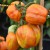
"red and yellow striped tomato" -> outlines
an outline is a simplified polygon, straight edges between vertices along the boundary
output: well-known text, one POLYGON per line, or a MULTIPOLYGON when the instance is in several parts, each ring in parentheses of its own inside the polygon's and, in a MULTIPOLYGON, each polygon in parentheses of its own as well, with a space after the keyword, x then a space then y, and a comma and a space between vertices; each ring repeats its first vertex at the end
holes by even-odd
POLYGON ((8 34, 6 38, 6 39, 8 50, 15 50, 19 48, 19 46, 17 41, 15 32, 16 26, 17 25, 11 25, 8 29, 8 34))
POLYGON ((35 33, 36 38, 36 42, 35 46, 39 43, 40 37, 41 36, 40 31, 40 27, 37 25, 30 25, 30 26, 33 30, 35 33))
POLYGON ((6 38, 6 41, 8 50, 14 50, 18 49, 19 46, 15 35, 13 32, 9 32, 9 33, 6 38))
POLYGON ((24 25, 22 26, 21 26, 17 29, 16 34, 17 40, 19 45, 23 48, 27 48, 35 46, 39 43, 40 37, 40 30, 38 26, 33 26, 35 25, 31 26, 33 25, 24 25))

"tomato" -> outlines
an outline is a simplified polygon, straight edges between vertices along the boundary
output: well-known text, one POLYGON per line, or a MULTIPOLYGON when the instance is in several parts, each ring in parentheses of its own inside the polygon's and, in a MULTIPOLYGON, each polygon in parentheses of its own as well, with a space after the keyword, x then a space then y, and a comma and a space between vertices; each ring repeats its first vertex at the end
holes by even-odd
POLYGON ((15 25, 11 25, 8 29, 8 34, 6 38, 6 39, 8 50, 15 50, 19 48, 19 47, 16 37, 15 31, 17 26, 15 25))
POLYGON ((38 25, 29 25, 33 30, 35 32, 36 42, 35 46, 37 46, 39 42, 41 37, 41 33, 40 28, 38 25))
POLYGON ((13 32, 9 32, 9 33, 6 38, 7 46, 8 50, 14 50, 18 49, 19 46, 15 35, 13 32))
POLYGON ((39 44, 40 36, 40 31, 37 29, 40 29, 35 26, 33 26, 29 25, 31 26, 27 25, 23 25, 19 27, 16 32, 16 35, 18 43, 22 48, 27 48, 37 46, 38 42, 39 44), (38 36, 39 36, 39 37, 38 38, 38 36))
POLYGON ((39 24, 40 25, 45 23, 46 21, 46 17, 48 13, 47 9, 42 6, 38 4, 33 4, 29 6, 26 11, 26 15, 25 18, 26 22, 30 23, 31 24, 39 24))
POLYGON ((7 50, 7 44, 5 40, 4 42, 5 38, 1 36, 0 36, 0 50, 7 50))
MULTIPOLYGON (((15 1, 11 3, 8 7, 6 11, 6 13, 10 19, 11 19, 16 22, 18 22, 20 20, 21 16, 21 11, 17 10, 19 9, 15 6, 15 4, 18 5, 19 3, 19 1, 15 1)), ((25 3, 21 2, 21 6, 24 6, 24 4, 25 3)))

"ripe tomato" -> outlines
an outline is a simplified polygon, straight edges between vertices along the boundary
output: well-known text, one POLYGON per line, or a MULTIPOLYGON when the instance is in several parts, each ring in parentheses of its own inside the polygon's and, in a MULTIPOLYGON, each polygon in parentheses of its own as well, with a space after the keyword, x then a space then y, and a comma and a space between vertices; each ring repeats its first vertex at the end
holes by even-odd
POLYGON ((19 46, 17 41, 16 36, 13 32, 9 32, 9 33, 6 38, 7 46, 8 50, 14 50, 18 49, 19 46))
POLYGON ((33 24, 39 24, 40 25, 45 23, 46 19, 46 17, 48 13, 47 9, 42 6, 38 4, 33 4, 31 5, 27 8, 26 13, 25 19, 28 23, 33 24))
MULTIPOLYGON (((15 1, 11 3, 8 7, 6 11, 6 13, 10 19, 11 19, 16 22, 20 20, 21 16, 21 11, 20 11, 16 8, 15 4, 18 5, 19 3, 19 1, 15 1)), ((21 2, 21 6, 24 6, 24 4, 25 3, 21 2)))
POLYGON ((0 50, 7 50, 7 44, 5 40, 4 42, 5 38, 1 36, 0 36, 0 50))
POLYGON ((39 28, 38 28, 35 26, 34 26, 25 25, 21 26, 17 29, 16 34, 17 40, 19 45, 23 48, 30 48, 28 47, 36 46, 38 43, 40 39, 40 33, 39 28), (39 37, 38 38, 38 36, 39 36, 39 37))

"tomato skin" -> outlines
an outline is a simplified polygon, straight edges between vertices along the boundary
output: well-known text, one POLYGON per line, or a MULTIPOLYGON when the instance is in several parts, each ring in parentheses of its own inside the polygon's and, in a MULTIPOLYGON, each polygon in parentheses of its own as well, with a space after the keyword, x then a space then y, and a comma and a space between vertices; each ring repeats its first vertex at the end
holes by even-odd
POLYGON ((16 22, 20 20, 21 14, 18 10, 19 9, 16 9, 15 5, 9 5, 9 6, 6 12, 9 18, 16 22), (10 11, 10 9, 11 9, 11 10, 10 11))
POLYGON ((0 36, 0 40, 4 41, 6 39, 4 37, 0 36))
POLYGON ((41 37, 41 33, 39 25, 29 25, 33 30, 35 32, 36 42, 35 46, 37 46, 39 42, 41 37))
POLYGON ((4 41, 0 43, 0 50, 7 50, 7 43, 4 41))
POLYGON ((7 50, 7 44, 4 37, 0 36, 0 41, 1 39, 0 44, 0 50, 7 50))
POLYGON ((15 30, 17 26, 18 25, 11 25, 8 29, 8 34, 6 38, 7 46, 8 50, 15 50, 19 48, 19 47, 16 37, 15 30))
POLYGON ((9 32, 6 38, 7 46, 8 50, 14 50, 18 49, 19 46, 15 35, 13 32, 9 32))
POLYGON ((28 23, 33 24, 40 24, 38 25, 43 24, 46 22, 46 17, 48 13, 47 9, 42 6, 38 4, 33 4, 31 5, 27 8, 26 13, 25 19, 28 23))
MULTIPOLYGON (((11 3, 8 7, 6 11, 6 13, 10 19, 11 19, 16 22, 18 22, 20 20, 21 16, 21 11, 20 11, 15 7, 15 3, 17 6, 19 3, 19 1, 15 1, 11 3)), ((25 3, 21 2, 21 5, 24 6, 24 4, 25 3)))
POLYGON ((32 25, 24 25, 19 27, 16 32, 16 37, 17 37, 18 44, 23 48, 29 48, 33 46, 36 46, 38 43, 40 39, 40 32, 38 31, 39 28, 36 27, 36 26, 32 26, 32 25), (37 30, 35 31, 35 30, 37 30), (35 28, 35 29, 34 29, 35 28), (37 32, 36 32, 37 31, 37 32), (39 37, 38 36, 39 36, 39 37))

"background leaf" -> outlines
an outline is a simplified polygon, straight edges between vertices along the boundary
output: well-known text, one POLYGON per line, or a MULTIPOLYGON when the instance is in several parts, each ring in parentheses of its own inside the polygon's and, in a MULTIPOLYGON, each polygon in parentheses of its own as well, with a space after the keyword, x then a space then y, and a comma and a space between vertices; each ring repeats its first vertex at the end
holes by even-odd
POLYGON ((50 38, 50 26, 47 30, 47 34, 50 38))
POLYGON ((15 0, 7 0, 7 4, 9 4, 15 0))
POLYGON ((49 10, 50 8, 50 2, 46 2, 45 7, 46 8, 49 10))
POLYGON ((46 27, 49 27, 50 25, 50 15, 47 16, 46 27))

